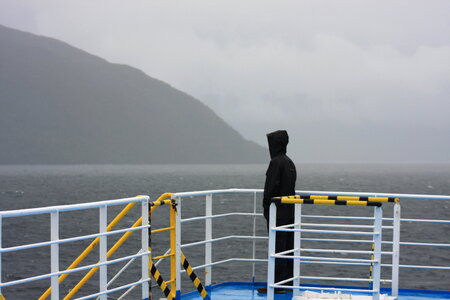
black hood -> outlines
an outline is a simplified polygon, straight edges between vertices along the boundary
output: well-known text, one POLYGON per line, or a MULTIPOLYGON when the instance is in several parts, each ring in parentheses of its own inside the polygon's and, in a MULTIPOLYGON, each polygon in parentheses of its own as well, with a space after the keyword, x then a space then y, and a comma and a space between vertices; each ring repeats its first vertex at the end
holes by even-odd
POLYGON ((270 156, 272 158, 280 154, 285 154, 287 150, 287 145, 289 141, 289 138, 286 130, 277 130, 279 131, 272 132, 267 134, 270 156))

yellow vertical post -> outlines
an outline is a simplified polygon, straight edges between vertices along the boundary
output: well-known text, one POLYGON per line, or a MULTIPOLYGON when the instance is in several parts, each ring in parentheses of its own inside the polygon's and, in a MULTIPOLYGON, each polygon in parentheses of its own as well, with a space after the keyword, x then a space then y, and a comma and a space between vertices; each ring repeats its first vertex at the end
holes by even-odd
POLYGON ((170 262, 170 267, 171 273, 170 271, 171 290, 175 295, 176 291, 176 269, 177 271, 176 264, 176 257, 177 253, 176 244, 176 213, 177 213, 175 205, 171 205, 170 208, 170 227, 172 228, 170 231, 170 247, 171 251, 170 262))

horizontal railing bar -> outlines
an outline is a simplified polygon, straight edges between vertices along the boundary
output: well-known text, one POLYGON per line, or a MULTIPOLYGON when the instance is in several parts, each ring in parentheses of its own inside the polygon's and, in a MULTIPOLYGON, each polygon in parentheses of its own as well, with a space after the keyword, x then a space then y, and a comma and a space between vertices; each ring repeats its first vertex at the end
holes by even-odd
POLYGON ((354 243, 373 243, 373 240, 363 240, 365 239, 357 240, 338 239, 332 239, 314 238, 303 238, 302 236, 301 240, 304 241, 309 241, 328 242, 335 242, 354 243))
POLYGON ((152 233, 157 233, 167 231, 174 229, 176 228, 174 226, 170 226, 170 227, 161 228, 156 230, 152 230, 151 233, 154 234, 152 233))
POLYGON ((359 225, 341 224, 332 224, 314 223, 303 223, 302 221, 301 225, 302 227, 306 226, 315 227, 332 227, 351 228, 366 228, 371 229, 376 228, 372 225, 359 225))
MULTIPOLYGON (((437 223, 450 224, 450 220, 441 220, 423 219, 401 219, 401 222, 410 222, 427 223, 437 223)), ((394 218, 383 218, 383 220, 390 221, 394 220, 392 219, 394 218)))
POLYGON ((103 295, 116 292, 121 290, 135 286, 140 285, 151 280, 151 278, 147 278, 149 279, 141 280, 118 287, 101 292, 78 298, 74 299, 75 300, 81 300, 90 299, 103 295))
POLYGON ((400 242, 400 245, 418 246, 424 246, 441 247, 450 247, 450 244, 436 243, 427 243, 409 242, 400 242))
POLYGON ((263 193, 263 189, 242 189, 233 188, 229 189, 211 190, 199 191, 183 192, 177 193, 173 193, 171 199, 178 198, 184 198, 188 197, 205 196, 210 194, 214 195, 218 194, 239 193, 263 193))
POLYGON ((52 241, 42 242, 31 244, 17 246, 5 248, 0 248, 0 253, 12 252, 13 251, 25 250, 38 247, 49 246, 55 244, 61 244, 65 243, 78 241, 83 240, 90 239, 102 236, 107 236, 127 232, 132 231, 136 231, 147 228, 151 228, 151 225, 143 225, 145 226, 132 227, 123 229, 88 235, 75 237, 72 238, 62 239, 52 241))
POLYGON ((135 255, 127 256, 107 261, 106 262, 93 264, 67 270, 35 276, 8 282, 3 282, 0 284, 0 288, 30 282, 49 278, 53 276, 59 276, 63 274, 69 273, 73 273, 98 267, 102 266, 116 263, 134 258, 143 256, 151 254, 150 250, 135 255))
POLYGON ((266 240, 269 238, 265 236, 242 236, 234 235, 232 236, 228 236, 216 238, 208 240, 201 241, 189 243, 187 244, 181 245, 181 248, 185 248, 194 246, 203 245, 207 243, 212 243, 229 239, 241 239, 260 240, 266 240))
MULTIPOLYGON (((154 263, 154 266, 157 267, 158 267, 158 266, 164 259, 165 258, 161 259, 154 263)), ((170 248, 162 255, 166 255, 170 253, 171 249, 170 248)))
MULTIPOLYGON (((310 261, 304 260, 299 263, 306 264, 319 264, 340 265, 344 265, 365 266, 370 265, 370 262, 345 262, 341 261, 337 262, 331 261, 310 261)), ((234 258, 224 260, 215 262, 210 264, 202 265, 193 268, 193 270, 201 269, 206 267, 211 266, 217 265, 225 263, 238 261, 241 262, 267 262, 267 259, 254 259, 234 258)), ((399 265, 399 267, 404 268, 430 269, 443 270, 450 270, 450 267, 442 266, 434 266, 412 265, 399 265)), ((381 264, 382 267, 392 267, 392 264, 381 264)), ((288 256, 285 258, 292 258, 292 256, 288 256)), ((386 278, 384 281, 388 281, 386 278)), ((186 271, 181 271, 184 272, 186 271)))
MULTIPOLYGON (((279 255, 284 255, 288 254, 293 253, 297 250, 306 252, 327 253, 339 253, 368 254, 372 254, 375 252, 371 251, 363 251, 355 250, 327 249, 317 249, 301 248, 299 249, 291 249, 276 253, 279 255)), ((391 255, 394 253, 391 251, 384 251, 380 252, 383 255, 391 255)))
MULTIPOLYGON (((311 215, 304 215, 300 216, 303 218, 307 218, 328 219, 335 219, 356 220, 366 220, 370 221, 375 219, 372 217, 364 217, 342 216, 337 216, 311 215)), ((400 221, 403 222, 410 222, 431 223, 442 223, 446 224, 450 223, 450 220, 443 220, 421 219, 405 219, 401 218, 400 221)), ((393 221, 393 218, 383 218, 383 221, 393 221)), ((384 226, 382 227, 384 228, 388 228, 390 227, 384 226)))
POLYGON ((339 258, 318 257, 306 256, 295 256, 285 255, 271 254, 270 257, 275 258, 284 258, 298 260, 302 260, 304 259, 312 261, 320 261, 341 262, 347 262, 366 263, 378 263, 378 260, 360 259, 339 258))
MULTIPOLYGON (((403 200, 417 199, 430 200, 450 200, 450 195, 438 195, 416 194, 402 194, 386 193, 364 192, 352 192, 330 191, 316 191, 296 190, 296 195, 319 195, 342 196, 349 196, 372 197, 390 197, 399 198, 403 200)), ((216 194, 239 193, 263 193, 263 189, 246 189, 232 188, 230 189, 213 190, 201 191, 196 191, 176 193, 172 194, 172 198, 179 198, 199 196, 204 196, 210 194, 214 195, 216 194)))
MULTIPOLYGON (((302 241, 307 241, 328 242, 333 242, 354 243, 373 243, 373 241, 371 240, 362 240, 364 239, 358 240, 336 239, 332 239, 312 238, 301 238, 302 241)), ((450 244, 436 243, 430 243, 408 242, 400 242, 400 245, 405 246, 420 246, 441 247, 450 247, 450 244)), ((393 244, 393 242, 391 241, 382 241, 382 244, 393 244)))
MULTIPOLYGON (((400 242, 400 245, 403 246, 422 246, 439 247, 450 247, 450 244, 438 243, 428 243, 410 242, 400 242)), ((384 241, 381 243, 386 244, 393 244, 393 242, 391 241, 384 241)))
MULTIPOLYGON (((286 254, 296 251, 294 250, 298 250, 306 252, 314 252, 321 253, 319 252, 326 253, 345 253, 364 254, 371 254, 375 253, 373 251, 353 250, 348 250, 342 249, 344 250, 338 249, 319 249, 305 248, 302 248, 298 249, 294 249, 282 252, 277 253, 280 254, 286 254)), ((392 255, 393 251, 382 251, 381 254, 384 255, 392 255)))
POLYGON ((336 219, 355 220, 365 220, 372 221, 376 218, 372 217, 365 217, 347 216, 341 216, 323 215, 306 215, 302 214, 301 217, 304 218, 309 218, 328 219, 336 219))
POLYGON ((337 281, 346 281, 365 282, 373 282, 373 279, 363 278, 351 278, 333 277, 324 277, 306 276, 300 276, 300 279, 324 280, 337 281))
POLYGON ((348 263, 342 262, 335 262, 317 261, 300 261, 301 264, 319 264, 336 265, 342 265, 359 266, 368 266, 372 264, 370 263, 366 263, 346 262, 348 263))
POLYGON ((296 194, 301 195, 312 195, 310 194, 318 195, 322 195, 345 196, 355 196, 378 197, 391 197, 403 199, 407 200, 408 199, 412 199, 435 200, 450 200, 450 196, 446 195, 437 195, 415 194, 404 194, 384 193, 362 192, 350 192, 328 191, 296 191, 296 194))
POLYGON ((344 253, 363 254, 372 254, 375 252, 371 251, 367 251, 351 250, 332 249, 317 249, 301 248, 300 251, 308 252, 327 253, 344 253))
MULTIPOLYGON (((236 258, 231 258, 229 259, 223 260, 215 262, 208 264, 201 265, 191 268, 194 270, 202 269, 210 266, 214 266, 219 265, 224 263, 233 262, 249 262, 253 263, 254 262, 263 263, 267 263, 267 259, 256 259, 236 258)), ((183 273, 187 271, 183 270, 180 272, 183 273)))
MULTIPOLYGON (((290 280, 292 280, 296 278, 304 279, 323 280, 345 281, 356 281, 371 282, 374 280, 367 278, 351 278, 331 277, 322 277, 306 276, 302 276, 298 277, 298 276, 294 278, 290 280)), ((380 279, 380 282, 383 283, 388 283, 393 281, 390 279, 380 279)))
POLYGON ((306 286, 301 285, 300 287, 296 286, 284 285, 271 284, 270 287, 277 288, 291 289, 310 290, 322 290, 339 291, 358 292, 362 292, 371 293, 376 292, 376 290, 358 289, 339 288, 323 287, 316 287, 306 286))
POLYGON ((170 257, 175 255, 175 253, 168 253, 170 254, 166 254, 159 256, 153 257, 153 260, 159 260, 165 258, 170 257))
POLYGON ((400 242, 400 245, 418 246, 424 246, 441 247, 450 247, 450 244, 438 243, 427 243, 409 242, 400 242))
POLYGON ((219 218, 231 216, 263 216, 263 214, 261 213, 245 213, 233 212, 235 213, 230 213, 222 214, 207 216, 195 217, 183 219, 180 220, 181 223, 185 223, 195 221, 210 219, 214 219, 219 218))
POLYGON ((13 217, 26 216, 40 214, 45 214, 55 212, 63 212, 81 210, 93 208, 97 208, 105 206, 112 206, 131 203, 136 202, 141 202, 150 200, 148 196, 138 196, 140 197, 122 198, 124 199, 110 200, 84 203, 65 205, 44 207, 40 208, 35 208, 15 210, 3 211, 0 212, 0 216, 3 218, 13 217))
MULTIPOLYGON (((368 254, 372 254, 375 252, 371 251, 348 250, 342 249, 344 250, 338 249, 319 249, 301 248, 299 249, 291 249, 276 253, 279 255, 284 255, 288 254, 293 253, 297 250, 303 251, 306 252, 327 253, 339 253, 368 254)), ((384 251, 380 252, 383 255, 391 255, 394 253, 391 251, 384 251)))
MULTIPOLYGON (((450 270, 450 267, 446 266, 435 266, 417 265, 399 265, 400 268, 404 268, 419 269, 426 269, 443 270, 450 270)), ((392 264, 381 264, 382 267, 392 267, 392 264)))
POLYGON ((358 235, 371 236, 379 234, 378 232, 371 232, 351 231, 340 231, 322 230, 302 229, 291 229, 276 227, 275 227, 271 229, 275 231, 294 232, 313 233, 334 234, 341 234, 346 235, 344 234, 353 235, 358 235))

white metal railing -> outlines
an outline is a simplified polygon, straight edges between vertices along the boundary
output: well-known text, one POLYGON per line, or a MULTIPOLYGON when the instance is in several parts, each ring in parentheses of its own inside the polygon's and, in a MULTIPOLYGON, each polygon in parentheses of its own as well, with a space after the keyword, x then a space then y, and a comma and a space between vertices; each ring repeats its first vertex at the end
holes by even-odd
MULTIPOLYGON (((263 216, 257 212, 257 208, 260 204, 258 200, 258 195, 264 191, 260 189, 224 189, 222 190, 212 190, 176 193, 172 194, 172 199, 176 200, 178 204, 177 225, 176 224, 177 232, 177 256, 181 254, 181 249, 196 246, 204 246, 205 259, 203 265, 196 266, 192 266, 193 270, 204 269, 205 272, 204 281, 206 289, 209 290, 212 280, 212 267, 231 262, 247 262, 252 264, 252 281, 255 277, 255 263, 260 262, 266 262, 266 259, 256 259, 256 240, 267 240, 266 236, 256 236, 256 218, 263 216), (241 239, 252 240, 252 258, 231 258, 213 262, 212 259, 212 244, 221 241, 230 239, 241 239), (212 237, 213 219, 230 217, 235 216, 252 217, 252 236, 233 235, 216 238, 212 237), (232 194, 238 194, 236 193, 251 195, 251 200, 253 204, 252 212, 247 213, 243 212, 236 212, 214 215, 212 214, 213 204, 213 196, 217 195, 232 194), (200 241, 190 243, 182 244, 181 239, 181 224, 199 221, 205 221, 205 239, 200 241), (182 219, 182 212, 183 202, 193 197, 205 197, 205 212, 204 216, 187 218, 182 219)), ((180 274, 184 271, 180 271, 180 264, 177 263, 177 294, 180 294, 181 288, 180 274)), ((177 260, 182 259, 177 257, 177 260)))
MULTIPOLYGON (((133 198, 40 208, 6 211, 0 212, 0 295, 2 288, 37 280, 50 278, 53 292, 52 299, 58 299, 58 288, 57 279, 59 275, 100 267, 100 277, 107 272, 107 265, 123 261, 141 258, 142 266, 142 279, 120 287, 109 289, 102 278, 102 286, 97 293, 81 298, 85 299, 99 297, 104 300, 106 294, 116 291, 141 285, 144 300, 148 291, 148 284, 149 280, 146 269, 149 251, 140 251, 124 257, 106 261, 104 256, 105 246, 100 246, 100 262, 92 265, 61 271, 58 264, 59 244, 101 237, 101 245, 105 245, 107 237, 112 234, 122 233, 126 231, 135 230, 141 231, 142 237, 142 249, 148 249, 148 226, 147 219, 149 198, 145 196, 133 198), (2 274, 1 257, 3 253, 18 251, 45 246, 50 246, 51 258, 51 269, 50 273, 12 281, 2 282, 2 274), (1 244, 2 224, 2 219, 24 216, 38 215, 39 214, 50 215, 51 234, 48 241, 3 248, 1 244), (100 209, 99 233, 63 239, 59 238, 59 224, 65 220, 59 218, 61 212, 80 210, 87 209, 100 209), (143 226, 105 232, 105 219, 108 206, 126 204, 133 202, 142 202, 143 226)), ((256 263, 267 263, 267 258, 257 258, 255 242, 259 240, 267 240, 267 236, 256 236, 256 218, 263 218, 257 209, 261 204, 262 189, 223 189, 180 193, 173 194, 172 198, 178 201, 178 213, 176 222, 177 268, 177 293, 181 291, 180 269, 181 261, 181 249, 198 246, 203 246, 205 254, 205 261, 202 265, 192 266, 194 270, 204 269, 206 271, 205 286, 210 288, 212 281, 213 267, 231 262, 251 263, 252 267, 252 276, 254 281, 256 263), (253 240, 253 245, 251 258, 244 258, 232 257, 218 261, 212 261, 212 244, 220 241, 232 239, 253 240), (214 220, 231 216, 240 216, 252 218, 252 234, 247 236, 234 234, 221 237, 213 237, 212 232, 214 220), (253 211, 246 213, 241 211, 223 214, 213 215, 212 209, 215 204, 215 195, 244 194, 242 201, 253 201, 253 211), (184 244, 181 243, 181 224, 201 221, 205 221, 205 239, 184 244), (204 216, 182 219, 182 203, 192 197, 204 197, 206 205, 204 216)), ((399 194, 308 191, 299 190, 297 194, 333 195, 379 197, 398 197, 408 206, 408 199, 418 199, 440 201, 450 201, 450 196, 436 195, 421 195, 399 194)), ((444 243, 428 243, 420 241, 403 241, 398 244, 405 247, 441 247, 450 248, 450 244, 444 243)), ((318 219, 328 218, 335 219, 374 220, 374 217, 343 216, 303 215, 303 218, 318 219)), ((450 266, 413 265, 400 264, 399 269, 425 269, 450 271, 450 266)), ((355 239, 319 238, 302 237, 300 241, 311 241, 341 243, 353 243, 355 239)), ((449 224, 450 220, 408 219, 401 219, 401 223, 425 223, 433 225, 449 224)), ((309 260, 304 262, 310 264, 330 264, 334 262, 309 260)), ((392 255, 395 250, 393 251, 382 251, 380 255, 392 255)), ((392 240, 383 240, 382 244, 393 245, 392 240)), ((361 243, 372 243, 372 240, 355 240, 361 243)), ((381 264, 381 267, 392 268, 392 264, 381 264)), ((384 225, 383 229, 392 229, 396 226, 384 225)), ((394 218, 383 218, 383 221, 393 222, 394 218)), ((346 262, 346 264, 364 264, 359 262, 346 262)), ((381 282, 393 282, 387 279, 381 279, 381 282)))
POLYGON ((107 294, 128 288, 131 286, 142 285, 142 299, 149 299, 149 293, 148 258, 150 253, 148 250, 149 243, 148 234, 150 226, 148 222, 149 206, 149 196, 138 196, 136 197, 113 200, 38 208, 4 211, 0 212, 0 294, 2 294, 2 288, 50 278, 51 288, 51 300, 61 299, 60 298, 58 277, 63 274, 72 273, 99 267, 99 289, 97 293, 82 297, 77 299, 89 299, 97 297, 102 300, 107 300, 107 294), (50 246, 50 273, 25 278, 6 282, 1 282, 2 275, 1 262, 3 253, 13 252, 45 246, 50 246), (45 242, 35 243, 3 248, 1 244, 2 220, 6 218, 29 216, 33 215, 50 215, 50 240, 45 242), (59 264, 60 259, 59 244, 91 239, 100 237, 99 246, 99 261, 98 263, 61 271, 59 264), (89 209, 99 209, 99 228, 98 233, 70 238, 60 239, 59 235, 60 223, 65 220, 60 220, 60 213, 83 210, 89 209), (107 231, 107 208, 111 206, 124 205, 122 204, 141 203, 141 207, 142 225, 137 227, 111 231, 107 231), (107 266, 116 263, 135 259, 141 257, 142 270, 141 279, 137 281, 118 287, 112 289, 108 289, 107 282, 107 266), (141 231, 141 251, 133 255, 123 256, 113 260, 107 260, 107 237, 114 234, 124 233, 129 231, 141 231))
MULTIPOLYGON (((204 264, 193 266, 193 270, 205 269, 205 284, 207 288, 211 286, 213 273, 212 267, 231 262, 252 263, 252 279, 255 279, 255 263, 267 263, 267 259, 256 258, 255 241, 260 240, 267 240, 267 236, 256 236, 256 218, 264 217, 261 213, 257 213, 257 207, 261 206, 262 189, 241 189, 233 188, 231 189, 211 190, 174 193, 171 197, 178 202, 177 231, 177 255, 183 247, 203 246, 205 254, 204 264), (231 216, 253 217, 253 234, 248 236, 236 235, 223 236, 214 238, 211 234, 214 219, 225 218, 231 216), (242 258, 232 257, 218 261, 212 261, 212 244, 221 241, 231 239, 238 239, 253 240, 252 254, 250 258, 242 258), (241 201, 253 201, 253 212, 235 212, 223 214, 213 215, 212 210, 215 195, 247 194, 248 198, 243 197, 241 201), (181 224, 205 220, 205 239, 193 242, 182 244, 181 229, 181 224), (206 205, 205 214, 199 217, 182 218, 182 204, 194 197, 204 197, 206 205)), ((400 194, 388 193, 317 191, 296 190, 297 195, 321 195, 344 196, 375 197, 389 197, 400 198, 408 206, 408 200, 415 199, 439 201, 450 201, 450 196, 442 195, 400 194)), ((399 261, 400 246, 450 247, 450 244, 442 243, 425 243, 418 241, 401 242, 390 251, 380 251, 380 255, 399 256, 392 261, 399 261)), ((373 239, 367 240, 342 239, 330 238, 317 238, 301 237, 301 241, 309 241, 343 243, 373 243, 373 239)), ((345 216, 302 215, 303 218, 320 219, 325 218, 363 220, 373 221, 375 217, 345 216)), ((450 266, 411 265, 403 264, 398 264, 399 269, 419 269, 450 270, 450 266)), ((398 218, 396 222, 417 222, 441 224, 449 224, 450 220, 404 219, 398 218)), ((390 279, 379 279, 383 283, 391 283, 394 294, 398 287, 398 283, 390 279)), ((337 264, 334 262, 309 260, 302 263, 309 264, 337 264)), ((181 292, 181 281, 179 275, 182 272, 178 266, 177 293, 181 292)), ((383 230, 391 230, 399 227, 398 223, 391 226, 383 225, 383 230)), ((381 240, 382 245, 393 245, 393 240, 381 240)), ((366 265, 366 263, 352 262, 344 262, 349 265, 366 265)), ((379 265, 385 268, 393 268, 393 263, 379 265)), ((383 218, 383 221, 394 222, 394 218, 383 218)), ((394 264, 393 277, 399 277, 395 273, 397 268, 394 264)))
MULTIPOLYGON (((372 296, 374 300, 379 300, 380 294, 381 266, 382 211, 381 205, 374 207, 373 225, 324 224, 307 224, 307 226, 320 227, 336 227, 355 229, 370 229, 370 231, 329 230, 325 229, 312 230, 304 229, 305 225, 302 221, 302 204, 292 204, 295 208, 295 219, 293 224, 277 226, 276 222, 277 216, 277 210, 276 206, 273 202, 270 207, 269 234, 267 287, 268 287, 268 299, 273 300, 275 288, 293 289, 294 296, 300 296, 300 289, 309 289, 310 287, 301 283, 301 279, 320 280, 334 281, 339 280, 357 282, 370 282, 372 286, 371 290, 367 290, 372 296), (312 233, 340 235, 372 236, 373 251, 338 250, 334 249, 307 249, 301 248, 301 233, 312 233), (321 263, 324 262, 343 265, 352 265, 357 264, 373 266, 373 271, 370 279, 349 277, 344 278, 313 276, 301 276, 301 265, 304 261, 321 263), (293 260, 293 277, 277 282, 275 274, 275 260, 280 258, 293 260), (294 240, 293 249, 277 253, 275 248, 277 232, 291 232, 294 236, 294 240), (309 250, 309 252, 329 253, 334 254, 338 253, 355 254, 372 254, 371 259, 307 256, 300 253, 309 250)), ((398 296, 398 252, 392 251, 395 268, 394 266, 392 273, 392 292, 394 296, 398 296), (397 260, 394 260, 394 253, 396 253, 397 260)), ((322 287, 321 291, 326 290, 351 292, 356 290, 353 288, 348 288, 322 287)), ((398 248, 399 236, 395 234, 394 243, 394 249, 398 248)), ((396 214, 398 219, 401 214, 396 214)), ((395 222, 399 227, 400 222, 395 222)), ((397 208, 399 213, 399 205, 397 208)))

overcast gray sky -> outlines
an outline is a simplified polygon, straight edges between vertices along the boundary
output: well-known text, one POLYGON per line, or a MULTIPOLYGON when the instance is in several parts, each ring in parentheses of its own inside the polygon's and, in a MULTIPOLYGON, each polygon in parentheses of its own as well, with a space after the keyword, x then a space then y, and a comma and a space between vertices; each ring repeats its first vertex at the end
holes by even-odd
POLYGON ((52 0, 0 0, 0 24, 59 39, 113 62, 129 64, 192 95, 205 103, 246 138, 265 145, 265 133, 277 129, 287 129, 291 138, 289 153, 296 162, 450 162, 450 0, 366 1, 362 0, 346 1, 263 1, 259 0, 221 1, 202 0, 194 1, 52 0))

